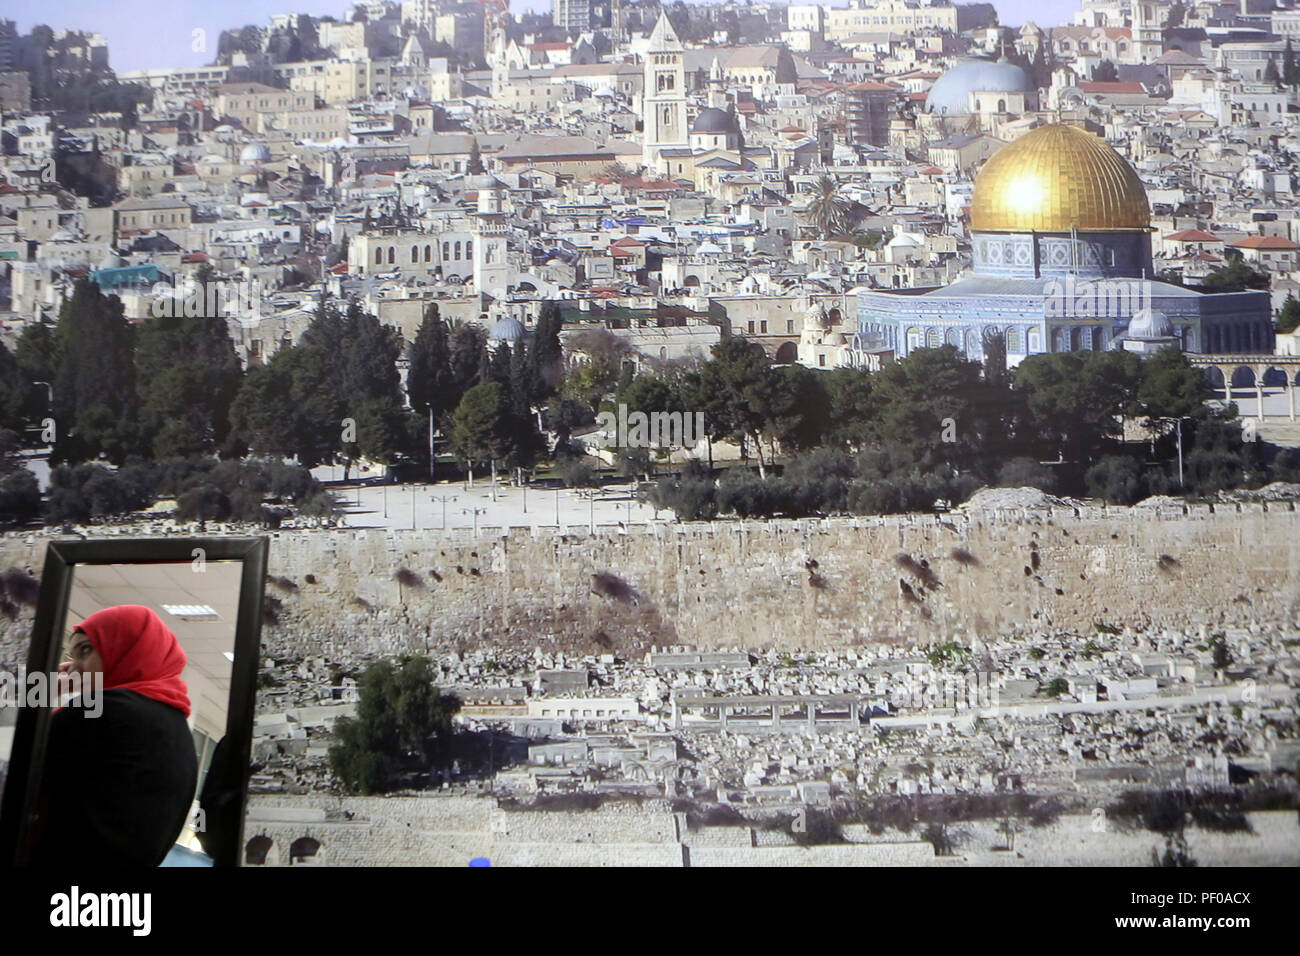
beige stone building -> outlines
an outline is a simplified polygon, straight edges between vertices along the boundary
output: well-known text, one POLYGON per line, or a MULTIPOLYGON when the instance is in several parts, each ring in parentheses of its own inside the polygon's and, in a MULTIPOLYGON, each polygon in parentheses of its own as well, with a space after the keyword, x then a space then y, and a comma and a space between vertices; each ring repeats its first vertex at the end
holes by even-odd
POLYGON ((934 30, 958 31, 957 6, 933 6, 899 0, 879 0, 875 3, 866 3, 861 0, 854 0, 854 5, 844 9, 826 9, 825 36, 829 39, 838 40, 866 34, 911 34, 934 30))
POLYGON ((234 119, 246 129, 260 132, 259 115, 265 113, 282 113, 290 111, 308 111, 316 108, 316 99, 311 91, 277 88, 258 83, 223 84, 216 98, 216 111, 220 117, 234 119))
POLYGON ((466 280, 473 276, 474 238, 467 224, 463 230, 451 231, 443 230, 436 234, 415 232, 383 231, 357 235, 350 240, 348 252, 349 271, 357 275, 398 273, 405 279, 433 281, 438 278, 466 280))
POLYGON ((173 182, 175 175, 173 165, 169 159, 158 162, 136 163, 119 167, 117 176, 118 188, 129 196, 141 198, 146 198, 162 192, 165 186, 173 182))
POLYGON ((118 238, 134 233, 158 231, 179 231, 189 229, 192 221, 191 207, 180 197, 162 195, 150 198, 134 198, 125 200, 115 205, 116 221, 115 232, 118 238))

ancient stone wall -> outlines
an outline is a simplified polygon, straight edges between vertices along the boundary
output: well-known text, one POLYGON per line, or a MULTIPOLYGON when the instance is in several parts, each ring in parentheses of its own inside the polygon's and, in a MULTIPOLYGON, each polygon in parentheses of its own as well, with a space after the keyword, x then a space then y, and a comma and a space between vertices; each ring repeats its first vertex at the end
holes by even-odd
MULTIPOLYGON (((1019 627, 1092 630, 1094 623, 1237 626, 1300 614, 1300 516, 1288 503, 1153 509, 1085 509, 991 514, 641 526, 581 532, 481 529, 477 539, 467 532, 305 531, 273 535, 269 573, 291 583, 267 591, 278 604, 277 640, 306 653, 393 653, 510 645, 587 652, 639 652, 653 645, 813 648, 854 642, 967 638, 1019 627)), ((0 540, 0 565, 41 568, 46 537, 38 535, 0 540)))
MULTIPOLYGON (((1162 850, 1165 842, 1159 834, 1144 830, 1121 831, 1110 821, 1101 830, 1091 815, 1070 814, 1042 827, 1027 827, 1015 835, 1014 852, 988 850, 1002 842, 996 821, 975 821, 951 826, 958 843, 954 856, 938 857, 919 832, 891 832, 856 843, 807 847, 780 845, 754 847, 748 827, 713 827, 693 833, 682 828, 667 809, 614 804, 588 811, 505 811, 488 798, 433 794, 411 797, 330 798, 313 794, 300 796, 251 795, 244 839, 265 835, 273 841, 266 865, 286 865, 294 842, 306 836, 319 842, 317 865, 466 865, 474 857, 486 857, 494 865, 668 866, 773 865, 1010 865, 1149 866, 1151 849, 1162 850)), ((1300 823, 1294 810, 1247 813, 1252 832, 1216 833, 1189 826, 1185 832, 1189 853, 1202 865, 1294 866, 1300 855, 1300 823)))

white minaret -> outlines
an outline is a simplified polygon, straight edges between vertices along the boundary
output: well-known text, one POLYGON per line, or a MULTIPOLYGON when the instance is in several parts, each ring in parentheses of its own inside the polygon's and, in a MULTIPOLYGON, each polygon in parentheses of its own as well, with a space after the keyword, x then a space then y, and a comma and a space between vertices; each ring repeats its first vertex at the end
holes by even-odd
POLYGON ((689 148, 684 61, 684 48, 666 15, 661 15, 651 35, 645 58, 642 108, 643 128, 643 162, 646 166, 666 172, 666 164, 660 160, 660 151, 666 148, 689 148))
POLYGON ((510 271, 507 259, 509 227, 502 200, 502 184, 488 173, 478 178, 478 194, 477 211, 474 218, 472 259, 475 290, 478 294, 487 293, 497 298, 503 297, 509 280, 510 271))

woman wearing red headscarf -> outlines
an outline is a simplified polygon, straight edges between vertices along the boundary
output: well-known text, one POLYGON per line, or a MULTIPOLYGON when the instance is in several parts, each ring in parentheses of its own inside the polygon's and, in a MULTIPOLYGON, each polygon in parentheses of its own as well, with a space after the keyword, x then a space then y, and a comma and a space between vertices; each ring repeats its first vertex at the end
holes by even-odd
POLYGON ((82 864, 155 866, 161 863, 183 828, 195 794, 198 769, 193 739, 187 720, 191 709, 186 684, 179 678, 187 659, 178 641, 154 611, 138 604, 106 608, 89 616, 72 633, 68 660, 59 667, 62 673, 78 672, 84 681, 101 672, 103 679, 102 712, 73 705, 57 710, 52 719, 31 862, 39 865, 82 864))

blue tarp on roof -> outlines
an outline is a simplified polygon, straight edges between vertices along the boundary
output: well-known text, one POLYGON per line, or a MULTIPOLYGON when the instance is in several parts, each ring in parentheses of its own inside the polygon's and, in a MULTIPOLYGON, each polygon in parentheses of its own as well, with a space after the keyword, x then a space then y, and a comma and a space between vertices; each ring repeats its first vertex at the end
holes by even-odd
POLYGON ((134 266, 101 269, 91 272, 90 279, 100 287, 102 293, 125 287, 151 286, 161 280, 161 272, 154 263, 134 266))

